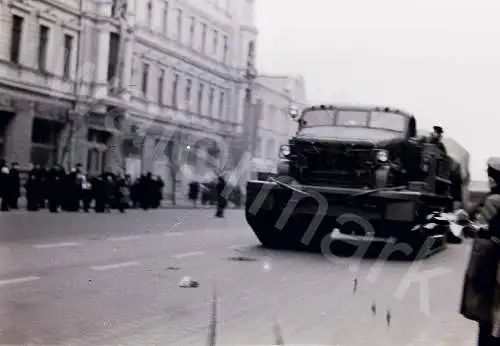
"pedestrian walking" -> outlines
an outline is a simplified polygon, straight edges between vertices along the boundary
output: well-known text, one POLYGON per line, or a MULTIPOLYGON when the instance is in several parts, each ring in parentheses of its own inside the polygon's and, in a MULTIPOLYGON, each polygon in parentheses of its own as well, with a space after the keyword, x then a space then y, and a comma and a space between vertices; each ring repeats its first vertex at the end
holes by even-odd
POLYGON ((193 181, 189 184, 188 199, 192 201, 193 205, 193 207, 196 207, 197 205, 197 201, 199 197, 200 186, 199 182, 195 181, 193 181))
POLYGON ((460 312, 465 317, 478 323, 479 328, 477 346, 486 346, 500 345, 500 218, 500 158, 489 158, 487 166, 487 171, 490 184, 490 192, 479 211, 484 220, 488 223, 488 230, 480 233, 474 242, 464 280, 460 312))
POLYGON ((224 209, 225 209, 227 205, 227 201, 223 193, 225 189, 226 185, 226 181, 222 175, 219 175, 217 185, 216 183, 217 203, 216 208, 216 212, 215 216, 221 218, 225 217, 224 216, 224 209))

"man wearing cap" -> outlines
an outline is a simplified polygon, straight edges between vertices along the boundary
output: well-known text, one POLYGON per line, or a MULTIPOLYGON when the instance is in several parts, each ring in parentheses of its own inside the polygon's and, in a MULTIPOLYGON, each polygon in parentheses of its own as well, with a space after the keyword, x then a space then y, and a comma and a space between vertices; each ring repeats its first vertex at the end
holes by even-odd
POLYGON ((442 127, 440 126, 433 126, 433 131, 430 136, 429 141, 431 143, 436 144, 438 148, 446 154, 447 154, 447 151, 445 146, 442 141, 442 139, 444 131, 442 127))

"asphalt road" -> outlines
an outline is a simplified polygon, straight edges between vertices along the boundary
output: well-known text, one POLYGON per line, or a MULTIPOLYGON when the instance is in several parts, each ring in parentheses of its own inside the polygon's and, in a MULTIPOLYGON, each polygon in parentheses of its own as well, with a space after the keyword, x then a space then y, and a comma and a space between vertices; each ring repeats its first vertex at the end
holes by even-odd
POLYGON ((476 327, 457 313, 469 244, 454 245, 428 259, 414 263, 352 258, 328 257, 318 254, 266 250, 260 247, 246 224, 241 210, 229 210, 225 219, 215 219, 211 210, 160 210, 148 212, 134 211, 125 214, 60 214, 15 212, 0 214, 0 344, 15 345, 206 345, 212 294, 216 286, 218 301, 217 346, 273 344, 276 319, 286 343, 337 345, 430 345, 474 345, 476 327), (198 288, 179 288, 178 283, 186 274, 200 283, 198 288), (387 311, 392 316, 387 324, 387 311))

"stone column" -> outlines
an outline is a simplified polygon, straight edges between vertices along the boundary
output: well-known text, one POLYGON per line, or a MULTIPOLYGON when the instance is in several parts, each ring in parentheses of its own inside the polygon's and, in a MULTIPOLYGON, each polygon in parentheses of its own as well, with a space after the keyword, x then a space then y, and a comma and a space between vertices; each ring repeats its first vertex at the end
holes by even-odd
POLYGON ((11 120, 7 128, 5 142, 5 157, 8 162, 18 162, 22 169, 28 168, 31 162, 31 140, 35 111, 34 102, 26 101, 20 101, 15 104, 16 115, 11 120))
POLYGON ((108 148, 106 152, 106 164, 108 170, 114 173, 125 173, 125 163, 123 155, 123 138, 122 134, 117 132, 118 133, 113 133, 111 137, 108 142, 108 148))
POLYGON ((76 164, 81 163, 86 169, 87 165, 88 155, 88 140, 87 142, 88 128, 85 123, 79 126, 75 134, 75 137, 73 151, 73 162, 76 166, 76 164))
POLYGON ((154 164, 155 160, 154 155, 155 143, 155 139, 151 137, 146 137, 143 142, 142 148, 141 161, 141 171, 143 174, 149 172, 153 172, 154 164))
MULTIPOLYGON (((121 84, 120 88, 124 90, 128 90, 133 87, 132 82, 131 74, 133 66, 132 67, 133 59, 133 51, 134 39, 133 35, 129 35, 121 42, 124 42, 124 45, 122 53, 123 55, 123 63, 121 73, 122 73, 121 78, 121 84)), ((130 101, 130 94, 127 92, 123 94, 124 96, 124 101, 130 101)))
POLYGON ((96 97, 101 98, 107 96, 107 92, 108 82, 107 78, 108 72, 109 48, 110 40, 110 32, 108 26, 103 24, 99 27, 97 39, 99 43, 98 48, 98 55, 96 71, 96 97))

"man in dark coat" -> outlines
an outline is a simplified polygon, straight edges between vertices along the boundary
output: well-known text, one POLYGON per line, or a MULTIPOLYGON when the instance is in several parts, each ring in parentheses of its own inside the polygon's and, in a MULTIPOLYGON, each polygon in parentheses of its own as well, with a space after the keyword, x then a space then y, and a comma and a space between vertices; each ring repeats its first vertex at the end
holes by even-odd
POLYGON ((64 193, 65 180, 66 176, 65 172, 60 165, 55 165, 47 174, 46 186, 47 190, 49 209, 50 212, 54 213, 58 212, 62 202, 62 198, 64 193))
POLYGON ((39 185, 36 180, 36 176, 34 172, 32 171, 31 171, 25 184, 26 195, 27 205, 27 210, 30 211, 38 211, 40 206, 39 203, 40 192, 39 191, 39 185))
POLYGON ((216 185, 217 201, 217 207, 215 216, 220 218, 224 217, 224 210, 227 204, 227 201, 225 197, 223 192, 224 192, 226 186, 226 182, 223 176, 219 174, 218 180, 216 185))
POLYGON ((29 174, 33 176, 33 181, 30 183, 32 187, 32 191, 36 191, 36 196, 33 197, 37 200, 38 205, 37 210, 44 207, 45 203, 44 183, 45 177, 45 173, 38 164, 35 164, 29 174))
POLYGON ((197 201, 199 197, 200 184, 196 181, 193 181, 189 183, 188 199, 192 201, 194 207, 198 206, 197 205, 197 201))
POLYGON ((464 317, 478 322, 479 326, 478 346, 500 345, 500 218, 500 158, 489 158, 487 170, 490 186, 490 192, 481 207, 477 209, 488 226, 487 232, 481 232, 481 236, 475 240, 470 256, 463 287, 462 302, 460 312, 464 317))
POLYGON ((93 178, 91 182, 92 190, 92 195, 95 201, 94 209, 96 213, 104 213, 106 208, 107 194, 105 180, 104 181, 105 176, 103 174, 93 178))
POLYGON ((9 207, 12 209, 18 209, 18 200, 21 194, 21 182, 19 168, 19 164, 15 161, 11 166, 9 174, 9 193, 9 207))

